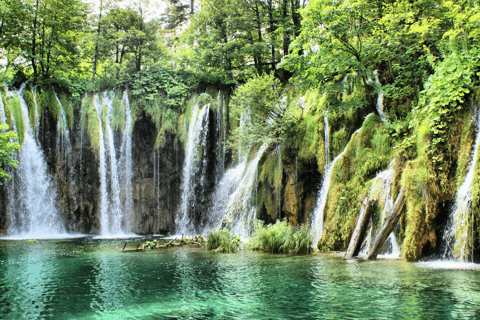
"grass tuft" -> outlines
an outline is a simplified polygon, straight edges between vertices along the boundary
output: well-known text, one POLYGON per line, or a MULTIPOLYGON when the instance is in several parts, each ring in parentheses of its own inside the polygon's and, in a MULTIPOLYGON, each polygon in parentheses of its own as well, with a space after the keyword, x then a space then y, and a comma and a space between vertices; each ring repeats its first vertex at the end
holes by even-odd
POLYGON ((287 220, 277 220, 275 224, 269 225, 264 225, 264 221, 256 220, 254 222, 254 231, 246 247, 252 250, 257 250, 274 253, 284 253, 295 254, 310 253, 313 240, 307 225, 293 226, 288 225, 287 220))

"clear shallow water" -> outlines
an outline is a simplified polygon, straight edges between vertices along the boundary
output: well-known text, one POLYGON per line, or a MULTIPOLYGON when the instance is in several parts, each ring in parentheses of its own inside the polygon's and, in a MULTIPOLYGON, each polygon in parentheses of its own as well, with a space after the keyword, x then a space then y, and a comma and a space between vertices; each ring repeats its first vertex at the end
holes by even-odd
MULTIPOLYGON (((31 244, 24 241, 0 241, 0 312, 1 319, 37 319, 42 318, 65 319, 352 319, 357 318, 382 319, 417 319, 480 318, 480 272, 475 270, 448 270, 431 268, 428 264, 416 264, 395 260, 368 262, 357 260, 346 261, 340 257, 329 255, 291 256, 246 252, 231 254, 216 254, 197 248, 173 248, 143 252, 124 253, 116 252, 113 241, 76 239, 72 240, 49 240, 31 244)), ((127 248, 133 248, 139 240, 131 240, 127 248)), ((123 240, 118 242, 119 247, 125 244, 123 240)))

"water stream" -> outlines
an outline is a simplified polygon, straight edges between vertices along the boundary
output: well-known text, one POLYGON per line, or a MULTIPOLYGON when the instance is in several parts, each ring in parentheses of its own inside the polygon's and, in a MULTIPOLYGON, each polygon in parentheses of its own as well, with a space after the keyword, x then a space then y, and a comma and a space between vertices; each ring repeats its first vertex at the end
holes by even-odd
POLYGON ((473 219, 471 207, 472 201, 472 186, 480 143, 480 111, 476 110, 475 118, 474 122, 477 126, 477 130, 473 152, 467 174, 464 181, 457 192, 455 203, 452 209, 449 223, 444 236, 445 242, 445 250, 443 254, 443 259, 450 259, 455 258, 461 261, 465 262, 471 259, 470 254, 472 251, 472 245, 471 240, 473 236, 473 219))
MULTIPOLYGON (((343 156, 347 148, 348 142, 344 149, 330 164, 329 161, 328 156, 327 145, 325 151, 325 172, 322 184, 317 200, 313 218, 311 225, 311 232, 313 240, 312 244, 312 248, 317 248, 318 242, 322 235, 323 230, 324 218, 324 212, 328 197, 329 188, 330 188, 331 175, 336 162, 338 160, 343 156)), ((325 145, 329 140, 328 121, 325 120, 326 123, 325 128, 325 145)), ((361 127, 352 134, 350 141, 358 132, 361 128, 361 127)), ((364 119, 366 119, 372 114, 370 114, 364 119)))
MULTIPOLYGON (((206 160, 199 151, 205 151, 206 139, 208 132, 208 122, 209 104, 205 105, 199 112, 197 103, 194 103, 191 114, 188 132, 186 154, 183 170, 182 183, 182 187, 181 205, 179 214, 180 218, 177 224, 176 230, 177 234, 193 235, 194 231, 194 224, 191 219, 190 215, 191 209, 195 207, 195 176, 200 167, 199 163, 206 160)), ((199 179, 201 184, 203 183, 204 173, 199 179)))
POLYGON ((113 105, 114 93, 110 93, 105 92, 101 103, 98 94, 94 98, 94 105, 98 115, 99 127, 100 164, 99 169, 101 187, 100 188, 101 193, 100 197, 101 205, 100 215, 101 235, 109 237, 123 237, 131 234, 132 227, 131 216, 133 202, 131 193, 132 167, 131 124, 131 114, 129 100, 125 91, 122 98, 122 103, 126 110, 126 125, 122 138, 122 143, 120 149, 120 159, 117 161, 117 151, 115 148, 114 133, 112 129, 111 122, 113 118, 113 105), (102 113, 106 108, 106 113, 104 123, 102 113))
MULTIPOLYGON (((384 112, 384 106, 383 101, 384 93, 383 89, 381 89, 378 91, 377 102, 377 110, 380 116, 382 121, 386 121, 386 116, 384 112)), ((375 84, 380 87, 381 87, 381 83, 380 83, 377 70, 374 71, 375 79, 375 84)))
MULTIPOLYGON (((256 175, 259 162, 268 146, 264 143, 258 151, 254 159, 249 162, 245 170, 241 181, 233 194, 229 196, 227 205, 225 209, 225 214, 222 221, 222 224, 232 229, 233 234, 241 235, 243 239, 247 239, 252 230, 253 223, 253 219, 255 216, 256 208, 251 201, 254 199, 254 185, 256 181, 256 175)), ((231 172, 233 177, 238 177, 238 171, 231 172)))
POLYGON ((19 156, 19 164, 15 172, 15 178, 7 182, 9 206, 7 204, 8 236, 12 237, 29 238, 48 238, 65 236, 65 230, 64 223, 60 216, 56 203, 57 194, 55 188, 47 171, 47 166, 44 155, 37 142, 34 138, 29 119, 29 111, 26 103, 23 97, 23 93, 26 84, 24 83, 16 93, 20 103, 24 126, 24 137, 19 156))

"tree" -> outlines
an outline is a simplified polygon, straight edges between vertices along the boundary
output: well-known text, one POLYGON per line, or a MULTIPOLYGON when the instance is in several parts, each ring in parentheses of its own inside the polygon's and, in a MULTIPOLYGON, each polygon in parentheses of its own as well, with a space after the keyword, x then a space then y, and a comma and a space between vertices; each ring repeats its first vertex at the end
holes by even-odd
MULTIPOLYGON (((8 131, 8 125, 4 123, 0 125, 0 178, 5 178, 9 179, 12 177, 4 171, 4 164, 12 168, 16 168, 18 164, 17 160, 13 159, 11 155, 18 152, 20 149, 20 145, 16 142, 11 142, 19 139, 16 133, 12 131, 8 131)), ((1 180, 0 185, 2 185, 1 180)))

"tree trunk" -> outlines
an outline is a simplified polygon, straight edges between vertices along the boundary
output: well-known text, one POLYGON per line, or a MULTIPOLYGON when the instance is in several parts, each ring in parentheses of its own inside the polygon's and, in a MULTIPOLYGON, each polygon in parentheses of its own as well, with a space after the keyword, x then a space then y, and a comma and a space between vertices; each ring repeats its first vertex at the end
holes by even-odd
POLYGON ((366 233, 367 228, 376 200, 374 199, 369 199, 366 197, 362 200, 362 204, 356 226, 351 237, 345 257, 350 260, 353 256, 357 256, 361 248, 361 245, 366 233))
POLYGON ((392 231, 396 225, 403 211, 405 204, 405 192, 402 187, 396 199, 391 211, 385 220, 379 232, 376 237, 373 245, 371 251, 367 255, 367 259, 376 259, 379 252, 386 239, 392 231))
POLYGON ((95 51, 93 65, 93 70, 92 75, 91 82, 94 83, 97 70, 97 66, 99 51, 98 44, 98 40, 100 36, 101 30, 101 24, 103 0, 100 3, 100 8, 98 24, 97 31, 97 38, 95 42, 95 51))
POLYGON ((33 30, 32 48, 32 52, 31 61, 33 70, 33 74, 34 80, 37 76, 37 69, 35 57, 36 53, 36 42, 37 24, 37 20, 38 14, 37 16, 38 10, 39 0, 36 1, 36 6, 34 19, 33 30))

